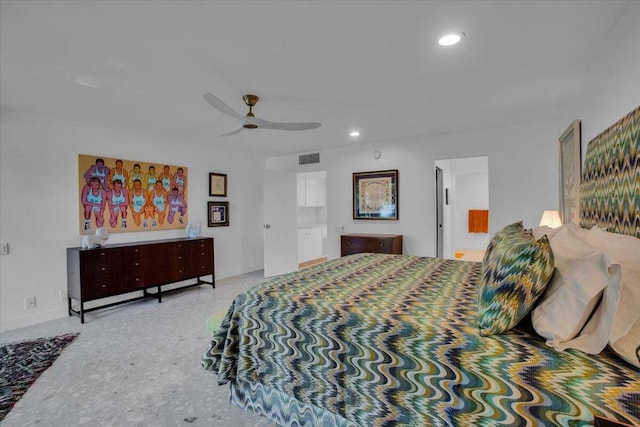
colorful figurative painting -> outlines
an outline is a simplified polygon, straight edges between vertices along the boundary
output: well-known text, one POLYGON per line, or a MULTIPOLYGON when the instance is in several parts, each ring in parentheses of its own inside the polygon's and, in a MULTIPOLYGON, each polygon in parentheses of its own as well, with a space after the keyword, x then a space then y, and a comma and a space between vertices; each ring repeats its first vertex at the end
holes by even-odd
POLYGON ((188 222, 188 193, 187 168, 183 166, 137 161, 94 155, 79 154, 78 158, 79 188, 79 224, 80 234, 94 234, 97 228, 104 227, 111 232, 146 231, 184 228, 188 222))

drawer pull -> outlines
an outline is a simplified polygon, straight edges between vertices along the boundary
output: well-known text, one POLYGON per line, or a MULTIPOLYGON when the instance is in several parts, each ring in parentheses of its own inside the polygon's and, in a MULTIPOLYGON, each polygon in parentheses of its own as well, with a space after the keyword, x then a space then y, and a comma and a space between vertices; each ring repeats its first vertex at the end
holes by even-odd
POLYGON ((135 266, 139 266, 139 263, 135 262, 137 263, 134 263, 135 266))
POLYGON ((107 269, 104 267, 102 267, 101 270, 104 271, 107 269))
POLYGON ((380 243, 380 247, 383 247, 384 245, 384 243, 380 243))
POLYGON ((106 288, 108 286, 106 284, 102 284, 101 286, 102 288, 106 288))

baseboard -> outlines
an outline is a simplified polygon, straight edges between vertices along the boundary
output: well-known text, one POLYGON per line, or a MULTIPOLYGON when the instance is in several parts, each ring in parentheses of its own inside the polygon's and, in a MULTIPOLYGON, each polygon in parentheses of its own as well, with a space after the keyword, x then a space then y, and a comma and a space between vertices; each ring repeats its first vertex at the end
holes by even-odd
POLYGON ((66 305, 65 307, 60 307, 27 315, 20 316, 10 319, 3 320, 0 324, 0 331, 5 331, 25 327, 44 322, 59 319, 68 316, 66 305))
POLYGON ((298 269, 301 269, 306 268, 320 264, 321 264, 327 261, 327 257, 326 256, 321 258, 315 259, 301 263, 298 265, 298 269))

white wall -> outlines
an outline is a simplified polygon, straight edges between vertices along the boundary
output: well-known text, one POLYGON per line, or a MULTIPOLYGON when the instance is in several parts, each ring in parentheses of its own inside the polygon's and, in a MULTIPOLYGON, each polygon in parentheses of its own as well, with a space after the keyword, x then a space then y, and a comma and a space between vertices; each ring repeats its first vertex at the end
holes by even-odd
MULTIPOLYGON (((522 219, 529 228, 536 225, 545 206, 557 206, 558 196, 557 138, 565 125, 560 122, 547 122, 453 134, 413 138, 381 144, 356 146, 344 149, 320 152, 321 163, 315 168, 327 170, 327 189, 329 258, 339 257, 339 231, 344 226, 344 232, 362 232, 403 234, 404 253, 426 256, 435 256, 435 187, 434 160, 466 157, 489 156, 489 204, 491 208, 490 235, 509 223, 522 219), (399 169, 399 221, 352 220, 352 172, 399 169), (373 160, 373 150, 380 150, 383 156, 378 160, 373 160)), ((285 170, 303 170, 297 164, 297 155, 267 159, 271 167, 285 170)))
POLYGON ((580 119, 582 130, 582 145, 583 159, 589 141, 604 130, 640 105, 640 24, 640 2, 634 0, 628 6, 612 33, 601 47, 602 55, 594 65, 593 70, 582 97, 567 107, 566 126, 570 124, 571 120, 580 119))
POLYGON ((459 174, 455 175, 454 209, 453 244, 454 249, 472 248, 485 249, 489 242, 489 233, 470 233, 468 230, 468 220, 469 210, 489 210, 488 179, 488 172, 474 172, 476 173, 459 174))
MULTIPOLYGON (((0 180, 1 184, 0 207, 0 240, 10 244, 10 253, 0 257, 0 329, 6 330, 66 315, 66 301, 60 302, 59 292, 66 289, 66 247, 80 246, 81 238, 78 230, 77 155, 81 153, 188 166, 190 221, 199 220, 204 224, 203 235, 215 237, 215 266, 217 279, 262 269, 262 171, 265 162, 261 156, 246 152, 240 153, 214 146, 194 146, 185 141, 166 140, 78 123, 62 121, 3 109, 0 130, 0 180), (208 198, 208 172, 228 173, 228 200, 230 204, 230 227, 206 228, 206 209, 208 198), (23 298, 36 296, 37 308, 28 311, 24 309, 23 298)), ((108 243, 150 240, 184 236, 184 229, 168 231, 112 233, 108 243)))
MULTIPOLYGON (((339 257, 339 226, 346 232, 403 233, 405 254, 435 255, 435 206, 433 163, 439 159, 474 156, 489 156, 489 202, 491 209, 490 234, 516 220, 523 219, 527 228, 536 225, 542 211, 558 204, 557 138, 573 119, 582 119, 584 153, 587 141, 637 106, 640 99, 640 2, 631 2, 604 45, 599 59, 594 62, 592 76, 581 98, 567 104, 564 115, 556 121, 436 136, 419 137, 377 144, 355 146, 321 153, 322 164, 299 170, 327 170, 329 257, 339 257), (353 221, 351 214, 351 172, 392 168, 400 169, 400 221, 353 221), (377 148, 383 157, 375 161, 370 154, 377 148)), ((260 268, 262 264, 262 160, 249 153, 235 153, 210 147, 197 147, 195 156, 182 145, 185 141, 160 141, 150 137, 74 123, 64 122, 2 110, 0 133, 0 241, 10 243, 10 254, 0 257, 0 329, 7 329, 65 315, 66 305, 58 300, 58 291, 66 287, 65 247, 78 245, 76 175, 78 153, 101 153, 106 156, 185 164, 190 172, 190 207, 202 210, 203 221, 208 191, 206 179, 208 171, 229 173, 230 228, 205 229, 205 234, 216 237, 216 269, 218 278, 260 268), (38 307, 28 312, 23 311, 23 298, 33 295, 38 297, 38 307)), ((177 231, 117 234, 112 241, 144 240, 182 235, 177 231)), ((286 170, 298 170, 297 155, 271 159, 270 163, 286 170)))
MULTIPOLYGON (((583 159, 588 141, 640 104, 640 25, 640 2, 630 2, 625 12, 604 44, 600 46, 601 54, 592 66, 591 78, 587 82, 581 97, 568 103, 564 113, 557 121, 462 133, 409 139, 377 144, 363 145, 321 153, 321 165, 314 165, 317 170, 326 169, 328 189, 328 227, 331 250, 330 257, 339 257, 339 232, 342 225, 345 232, 403 233, 405 253, 420 255, 433 255, 435 251, 435 206, 433 160, 461 157, 489 156, 489 176, 490 236, 505 225, 523 218, 526 227, 536 226, 544 209, 558 208, 558 138, 573 119, 582 120, 583 159), (354 221, 351 216, 351 173, 358 171, 390 169, 400 169, 400 221, 354 221), (371 154, 376 149, 382 151, 382 158, 376 161, 371 154)), ((286 170, 297 170, 297 157, 284 157, 268 159, 268 163, 286 170)))

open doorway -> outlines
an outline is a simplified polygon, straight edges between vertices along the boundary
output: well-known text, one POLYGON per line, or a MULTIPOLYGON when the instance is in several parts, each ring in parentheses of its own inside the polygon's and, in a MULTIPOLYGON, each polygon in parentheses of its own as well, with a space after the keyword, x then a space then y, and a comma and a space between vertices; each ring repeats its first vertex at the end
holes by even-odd
POLYGON ((297 172, 297 231, 298 235, 297 256, 298 268, 305 268, 327 261, 327 232, 326 171, 317 171, 313 172, 297 172))
POLYGON ((488 156, 435 160, 436 182, 436 253, 438 257, 449 259, 459 259, 475 261, 481 261, 485 250, 490 240, 488 221, 485 226, 477 227, 475 223, 477 215, 489 214, 488 156))

